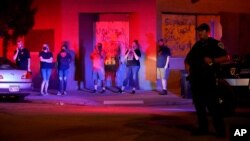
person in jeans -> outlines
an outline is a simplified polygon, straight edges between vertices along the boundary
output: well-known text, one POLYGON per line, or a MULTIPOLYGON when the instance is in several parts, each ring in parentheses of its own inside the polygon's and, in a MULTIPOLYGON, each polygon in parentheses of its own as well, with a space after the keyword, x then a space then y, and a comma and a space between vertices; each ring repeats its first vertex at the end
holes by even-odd
POLYGON ((167 93, 167 81, 169 74, 169 60, 171 53, 169 48, 165 45, 165 41, 162 39, 161 38, 158 42, 159 48, 158 46, 157 57, 157 79, 161 79, 162 88, 162 92, 158 93, 161 95, 167 95, 168 91, 167 93))
POLYGON ((43 46, 42 50, 39 54, 40 60, 40 68, 42 76, 43 82, 42 80, 41 87, 41 91, 40 89, 41 95, 48 95, 49 80, 51 75, 51 73, 53 66, 53 54, 49 51, 49 47, 48 44, 43 44, 43 46))
POLYGON ((132 92, 132 94, 135 94, 136 87, 135 89, 136 84, 136 80, 138 73, 138 72, 140 68, 140 62, 139 60, 141 56, 141 53, 139 48, 139 44, 138 40, 134 40, 132 43, 132 45, 125 53, 124 60, 125 58, 126 64, 126 77, 120 90, 118 91, 121 93, 123 92, 129 81, 129 79, 132 72, 133 79, 132 84, 131 86, 133 87, 132 92))
POLYGON ((105 54, 102 48, 102 44, 100 43, 98 43, 91 55, 91 59, 93 62, 93 73, 94 87, 94 91, 92 92, 96 93, 97 91, 97 89, 98 79, 102 81, 102 89, 101 93, 104 93, 106 89, 105 86, 105 75, 104 64, 105 54))
POLYGON ((66 90, 67 84, 67 77, 70 65, 71 61, 72 63, 72 58, 70 54, 67 51, 68 48, 67 45, 63 45, 60 52, 58 53, 57 57, 58 71, 59 81, 60 81, 59 85, 59 89, 57 95, 62 95, 62 94, 66 95, 67 94, 66 90))

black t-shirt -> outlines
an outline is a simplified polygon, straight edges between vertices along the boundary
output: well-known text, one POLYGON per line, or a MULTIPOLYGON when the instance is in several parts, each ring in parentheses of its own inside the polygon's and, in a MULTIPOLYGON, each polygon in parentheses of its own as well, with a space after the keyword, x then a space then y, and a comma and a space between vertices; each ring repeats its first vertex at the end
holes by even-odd
POLYGON ((217 64, 212 65, 214 66, 210 66, 204 62, 204 58, 207 57, 214 59, 215 58, 225 56, 227 55, 227 53, 223 46, 223 44, 219 41, 212 38, 208 38, 207 40, 201 40, 195 43, 195 44, 190 51, 187 56, 185 60, 190 66, 190 76, 196 79, 206 79, 213 78, 218 68, 217 64))
POLYGON ((72 59, 71 55, 67 52, 66 51, 64 52, 60 52, 57 57, 58 67, 58 69, 69 69, 70 64, 72 60, 72 59))
MULTIPOLYGON (((160 46, 157 54, 157 67, 160 68, 164 68, 166 64, 167 58, 168 56, 172 56, 171 55, 170 49, 166 46, 160 46)), ((169 68, 169 63, 168 66, 169 68)))
MULTIPOLYGON (((17 57, 15 61, 16 61, 16 64, 19 69, 26 70, 28 69, 28 60, 30 57, 30 53, 28 49, 24 48, 22 49, 20 49, 18 53, 17 57)), ((16 52, 15 50, 14 55, 16 52)))
MULTIPOLYGON (((42 51, 39 53, 39 57, 43 57, 43 59, 50 59, 52 57, 53 59, 53 54, 50 52, 46 52, 42 51)), ((50 68, 53 68, 53 63, 49 63, 40 61, 40 68, 43 69, 43 68, 45 69, 48 68, 46 69, 50 68)))
MULTIPOLYGON (((140 66, 140 61, 135 59, 135 58, 132 52, 130 52, 127 58, 127 66, 140 66)), ((139 49, 136 49, 134 50, 138 57, 141 57, 141 53, 139 49)), ((128 49, 126 52, 127 55, 128 51, 128 49)))

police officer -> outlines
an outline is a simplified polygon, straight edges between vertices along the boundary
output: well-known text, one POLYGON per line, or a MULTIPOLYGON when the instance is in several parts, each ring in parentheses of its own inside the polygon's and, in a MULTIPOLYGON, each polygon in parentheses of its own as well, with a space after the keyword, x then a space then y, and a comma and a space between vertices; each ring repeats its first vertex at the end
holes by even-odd
POLYGON ((210 37, 209 38, 210 29, 209 24, 203 23, 196 28, 200 40, 196 42, 190 51, 187 55, 185 61, 185 65, 186 69, 189 73, 189 78, 191 86, 193 101, 195 107, 198 120, 198 128, 191 133, 194 135, 205 135, 208 133, 207 108, 210 113, 212 117, 217 137, 224 137, 225 135, 224 119, 219 110, 219 102, 218 98, 216 94, 216 73, 217 67, 220 63, 227 62, 229 59, 227 53, 224 48, 223 44, 219 41, 210 37))

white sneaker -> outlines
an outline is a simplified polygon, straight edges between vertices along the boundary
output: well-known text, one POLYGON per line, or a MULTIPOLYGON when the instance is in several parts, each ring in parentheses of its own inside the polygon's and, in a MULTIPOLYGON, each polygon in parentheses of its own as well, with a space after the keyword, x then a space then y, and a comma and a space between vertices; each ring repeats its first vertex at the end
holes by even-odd
POLYGON ((44 96, 45 96, 45 93, 44 92, 40 92, 41 95, 44 96))
POLYGON ((57 94, 58 96, 62 95, 61 92, 58 92, 57 94))
POLYGON ((65 95, 67 95, 67 92, 65 91, 62 93, 65 95))

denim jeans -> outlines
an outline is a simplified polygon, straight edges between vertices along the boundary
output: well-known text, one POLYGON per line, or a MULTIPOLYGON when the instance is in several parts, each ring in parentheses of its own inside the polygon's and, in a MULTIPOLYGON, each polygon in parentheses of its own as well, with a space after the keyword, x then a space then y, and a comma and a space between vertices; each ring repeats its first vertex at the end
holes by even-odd
POLYGON ((60 81, 59 88, 60 93, 61 92, 66 91, 67 83, 67 81, 68 69, 59 69, 58 71, 59 81, 60 81))
POLYGON ((126 69, 126 77, 124 81, 123 82, 123 86, 127 86, 127 84, 128 84, 131 73, 132 73, 133 77, 132 85, 131 86, 135 87, 136 85, 136 80, 138 72, 139 72, 140 66, 127 66, 126 69))
POLYGON ((41 68, 41 72, 43 80, 48 81, 49 81, 51 75, 52 69, 48 68, 41 68))

